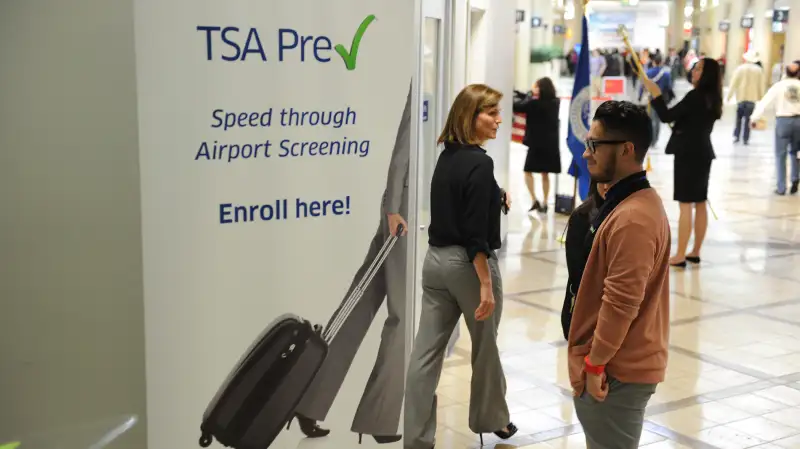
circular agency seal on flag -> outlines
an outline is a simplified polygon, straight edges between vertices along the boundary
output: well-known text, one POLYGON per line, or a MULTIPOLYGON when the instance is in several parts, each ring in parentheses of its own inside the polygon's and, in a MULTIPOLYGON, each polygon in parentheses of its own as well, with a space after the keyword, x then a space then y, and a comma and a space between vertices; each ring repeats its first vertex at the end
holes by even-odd
POLYGON ((588 125, 591 108, 591 85, 587 85, 581 89, 573 99, 569 111, 569 121, 571 130, 573 134, 579 141, 583 141, 588 133, 588 125))

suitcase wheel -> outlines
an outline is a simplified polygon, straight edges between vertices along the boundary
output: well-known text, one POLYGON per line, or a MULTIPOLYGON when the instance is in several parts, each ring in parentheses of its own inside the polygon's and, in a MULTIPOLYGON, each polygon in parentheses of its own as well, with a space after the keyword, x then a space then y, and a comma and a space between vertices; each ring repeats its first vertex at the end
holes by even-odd
POLYGON ((206 448, 210 446, 213 440, 211 435, 207 434, 202 434, 202 435, 199 440, 199 444, 201 447, 206 448))

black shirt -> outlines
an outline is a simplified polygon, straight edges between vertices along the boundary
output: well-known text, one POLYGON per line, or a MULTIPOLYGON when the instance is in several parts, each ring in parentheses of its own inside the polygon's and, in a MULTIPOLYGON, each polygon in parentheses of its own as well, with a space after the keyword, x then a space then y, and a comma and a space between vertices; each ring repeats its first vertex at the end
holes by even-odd
POLYGON ((493 250, 501 248, 500 227, 501 203, 501 191, 495 179, 493 161, 480 146, 446 142, 444 151, 439 156, 431 181, 431 221, 429 229, 429 245, 434 247, 461 246, 465 248, 471 262, 480 251, 493 257, 493 250))

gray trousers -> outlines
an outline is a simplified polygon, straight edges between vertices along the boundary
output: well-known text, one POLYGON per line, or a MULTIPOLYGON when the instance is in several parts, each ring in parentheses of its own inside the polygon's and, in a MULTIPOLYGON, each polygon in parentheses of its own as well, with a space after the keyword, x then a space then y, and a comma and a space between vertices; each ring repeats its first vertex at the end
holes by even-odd
POLYGON ((608 394, 604 402, 597 402, 585 389, 580 397, 574 398, 576 413, 585 433, 587 449, 638 449, 644 422, 645 409, 651 397, 656 391, 656 384, 641 384, 623 383, 609 376, 608 381, 608 394))
MULTIPOLYGON (((386 298, 388 316, 383 326, 380 345, 376 360, 352 423, 351 431, 373 435, 393 435, 398 433, 404 393, 406 282, 407 237, 400 237, 380 270, 376 275, 330 345, 328 354, 320 371, 295 412, 318 421, 325 419, 343 383, 352 362, 379 309, 386 298)), ((363 276, 390 235, 388 221, 384 214, 363 262, 337 311, 344 305, 344 301, 363 276)))
POLYGON ((501 277, 496 258, 491 258, 489 262, 496 305, 493 316, 482 322, 475 321, 474 314, 480 302, 480 283, 473 264, 469 262, 465 251, 462 247, 432 248, 428 250, 423 266, 422 281, 423 293, 421 303, 420 321, 408 367, 404 419, 404 447, 410 449, 430 449, 435 443, 437 401, 436 391, 443 365, 447 344, 459 319, 463 315, 472 340, 472 371, 469 412, 469 428, 474 432, 487 433, 502 429, 509 424, 510 420, 506 399, 506 382, 496 341, 503 305, 501 277))

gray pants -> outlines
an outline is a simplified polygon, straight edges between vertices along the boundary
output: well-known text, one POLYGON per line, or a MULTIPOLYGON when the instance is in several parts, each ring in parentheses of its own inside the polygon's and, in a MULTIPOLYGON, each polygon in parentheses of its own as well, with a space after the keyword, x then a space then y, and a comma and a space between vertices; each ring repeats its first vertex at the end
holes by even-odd
POLYGON ((488 433, 505 428, 511 422, 505 397, 506 383, 496 341, 502 310, 502 282, 496 258, 491 258, 489 262, 496 305, 493 315, 485 321, 477 322, 473 316, 480 302, 480 284, 473 264, 469 262, 464 248, 455 247, 429 248, 423 265, 422 282, 423 291, 420 320, 408 368, 404 421, 404 447, 410 449, 430 449, 435 442, 437 398, 436 391, 443 365, 447 344, 459 319, 463 315, 472 340, 472 373, 469 412, 469 428, 474 432, 488 433))
MULTIPOLYGON (((296 410, 300 414, 320 422, 325 419, 343 383, 352 362, 376 314, 386 298, 388 316, 383 326, 380 346, 375 363, 354 418, 351 431, 373 435, 397 435, 403 405, 404 387, 403 370, 405 362, 406 268, 407 238, 400 237, 380 270, 376 275, 330 345, 327 357, 320 371, 296 410)), ((345 299, 360 280, 390 235, 388 221, 384 214, 362 265, 354 277, 345 299)))
POLYGON ((623 383, 609 376, 608 383, 608 394, 604 402, 597 402, 585 389, 581 396, 574 399, 576 413, 585 433, 587 449, 638 449, 643 426, 646 406, 656 389, 656 384, 641 384, 623 383))

